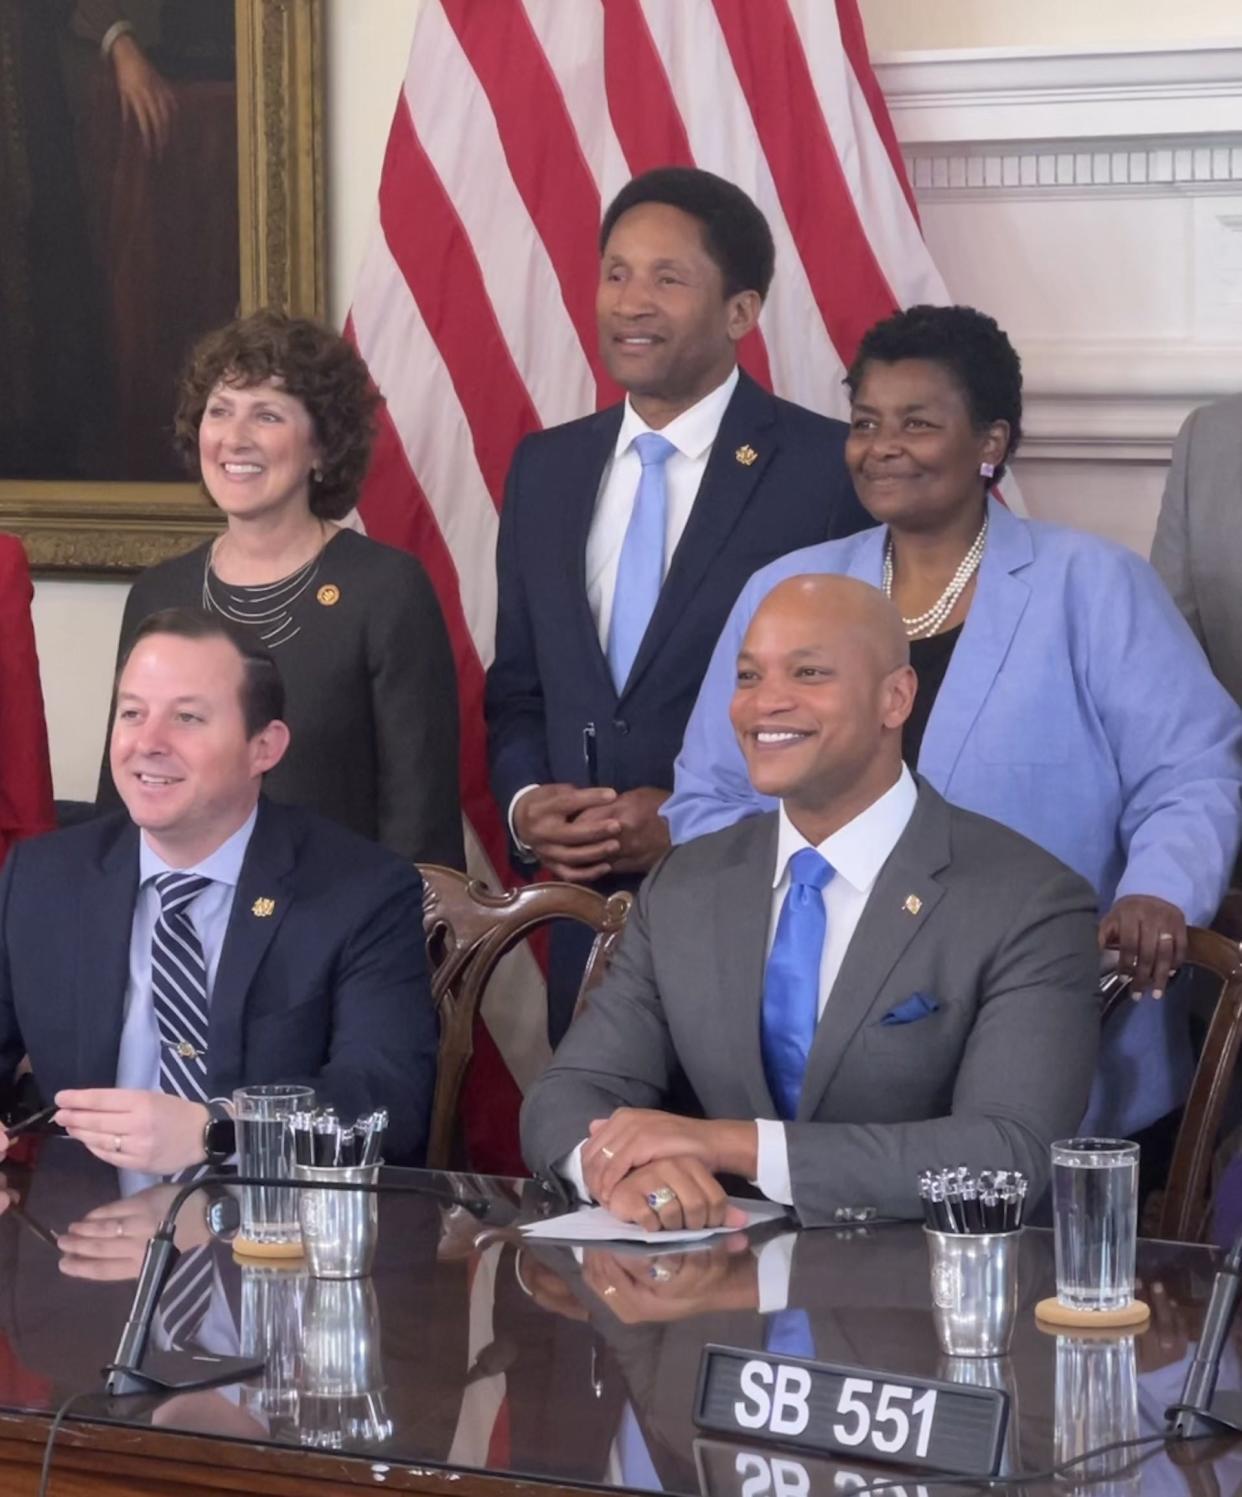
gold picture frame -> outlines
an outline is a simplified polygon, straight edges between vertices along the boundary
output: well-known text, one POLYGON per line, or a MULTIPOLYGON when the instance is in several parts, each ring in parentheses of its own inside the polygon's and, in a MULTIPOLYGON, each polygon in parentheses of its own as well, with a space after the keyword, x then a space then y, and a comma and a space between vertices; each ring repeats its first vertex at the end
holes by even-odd
MULTIPOLYGON (((322 121, 323 77, 321 0, 235 0, 240 254, 240 305, 243 313, 268 304, 302 315, 324 316, 325 292, 322 121)), ((0 479, 0 529, 20 535, 36 572, 121 577, 178 554, 214 535, 220 527, 218 513, 195 483, 0 479)))

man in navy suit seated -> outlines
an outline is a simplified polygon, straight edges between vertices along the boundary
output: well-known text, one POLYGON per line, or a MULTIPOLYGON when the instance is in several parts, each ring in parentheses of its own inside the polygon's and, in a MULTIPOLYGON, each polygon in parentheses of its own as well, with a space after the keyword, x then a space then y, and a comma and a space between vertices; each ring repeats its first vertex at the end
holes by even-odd
MULTIPOLYGON (((872 523, 856 499, 842 461, 847 426, 772 396, 738 368, 738 347, 755 328, 775 269, 772 234, 760 210, 737 186, 702 170, 664 167, 633 179, 610 204, 601 227, 597 319, 602 361, 628 396, 623 404, 529 437, 516 450, 499 525, 497 643, 486 692, 491 780, 519 855, 563 878, 611 890, 635 887, 670 844, 660 808, 670 793, 674 761, 714 644, 742 586, 757 567, 802 545, 852 533, 872 523)), ((573 927, 554 932, 549 991, 549 1031, 555 1041, 568 1024, 589 938, 573 927)))
POLYGON ((950 805, 902 763, 901 729, 914 701, 915 682, 902 622, 881 591, 850 577, 788 578, 757 609, 739 652, 731 718, 753 784, 780 807, 676 847, 646 879, 608 973, 524 1102, 523 1151, 532 1170, 557 1173, 625 1219, 655 1231, 729 1222, 720 1176, 743 1177, 808 1225, 920 1213, 916 1179, 924 1167, 1022 1170, 1034 1201, 1047 1184, 1049 1144, 1076 1127, 1086 1106, 1097 1043, 1095 898, 1088 884, 1049 854, 996 822, 950 805), (703 1116, 672 1112, 679 1072, 688 1080, 703 1116))
POLYGON ((59 1107, 54 1119, 99 1158, 119 1168, 163 1174, 232 1154, 230 1096, 237 1086, 281 1082, 308 1084, 347 1121, 380 1105, 391 1113, 386 1152, 389 1162, 418 1162, 424 1153, 436 1058, 436 1024, 429 993, 418 873, 396 856, 307 811, 275 804, 261 794, 262 778, 288 748, 283 689, 273 658, 244 631, 220 619, 188 610, 168 610, 143 622, 119 671, 110 767, 127 810, 28 842, 14 851, 0 876, 0 1073, 7 1084, 26 1053, 40 1094, 59 1107))

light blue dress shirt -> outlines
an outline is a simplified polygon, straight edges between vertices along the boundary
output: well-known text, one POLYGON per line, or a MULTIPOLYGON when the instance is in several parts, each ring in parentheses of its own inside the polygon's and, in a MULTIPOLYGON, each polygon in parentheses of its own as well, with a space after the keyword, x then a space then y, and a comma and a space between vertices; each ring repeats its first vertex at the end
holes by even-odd
MULTIPOLYGON (((1242 831, 1242 713, 1214 677, 1205 656, 1152 568, 1129 550, 1085 533, 1021 519, 991 500, 989 534, 971 607, 929 719, 916 767, 952 804, 986 815, 1023 834, 1084 876, 1095 887, 1102 912, 1127 893, 1157 896, 1179 907, 1190 924, 1210 922, 1228 884, 1242 831)), ((740 644, 759 603, 780 581, 802 574, 847 574, 880 586, 886 530, 880 527, 793 553, 756 572, 738 598, 714 652, 675 767, 674 794, 662 809, 677 844, 775 805, 754 791, 728 717, 740 644)), ((1122 1009, 1105 1040, 1090 1117, 1094 1126, 1129 1132, 1161 1116, 1184 1098, 1191 1058, 1181 1005, 1147 1001, 1122 1009)))
POLYGON ((168 870, 199 875, 213 880, 188 907, 187 914, 203 946, 209 1005, 241 868, 257 817, 257 806, 243 825, 206 859, 188 869, 172 870, 149 845, 144 834, 140 837, 139 886, 131 930, 129 969, 116 1079, 117 1087, 160 1091, 159 1031, 153 1008, 151 950, 153 933, 161 902, 153 880, 168 870))

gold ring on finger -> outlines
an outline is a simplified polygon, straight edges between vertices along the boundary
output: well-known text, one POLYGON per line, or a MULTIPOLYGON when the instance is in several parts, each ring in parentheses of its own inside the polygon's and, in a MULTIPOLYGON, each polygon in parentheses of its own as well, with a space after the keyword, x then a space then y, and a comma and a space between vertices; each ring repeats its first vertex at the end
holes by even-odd
POLYGON ((124 1138, 120 1135, 114 1135, 113 1144, 113 1151, 118 1154, 124 1152, 124 1138))

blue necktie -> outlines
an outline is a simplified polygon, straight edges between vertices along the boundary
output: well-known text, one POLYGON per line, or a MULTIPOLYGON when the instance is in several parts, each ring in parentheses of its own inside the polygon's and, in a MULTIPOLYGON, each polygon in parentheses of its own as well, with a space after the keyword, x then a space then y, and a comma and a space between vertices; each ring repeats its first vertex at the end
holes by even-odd
POLYGON ((657 601, 663 580, 667 501, 665 463, 677 449, 667 439, 652 431, 638 435, 631 444, 641 460, 642 470, 618 564, 608 642, 608 661, 618 694, 624 688, 657 601))
POLYGON ((154 926, 151 952, 153 1006, 160 1039, 160 1079, 162 1091, 193 1100, 206 1101, 208 1010, 206 967, 202 945, 187 912, 189 904, 213 881, 202 876, 168 871, 153 880, 162 905, 154 926))
POLYGON ((782 1119, 795 1118, 807 1061, 818 1019, 819 975, 827 923, 822 893, 835 871, 815 848, 800 849, 789 861, 790 885, 780 911, 776 932, 765 970, 761 1020, 762 1053, 769 1087, 782 1119))

